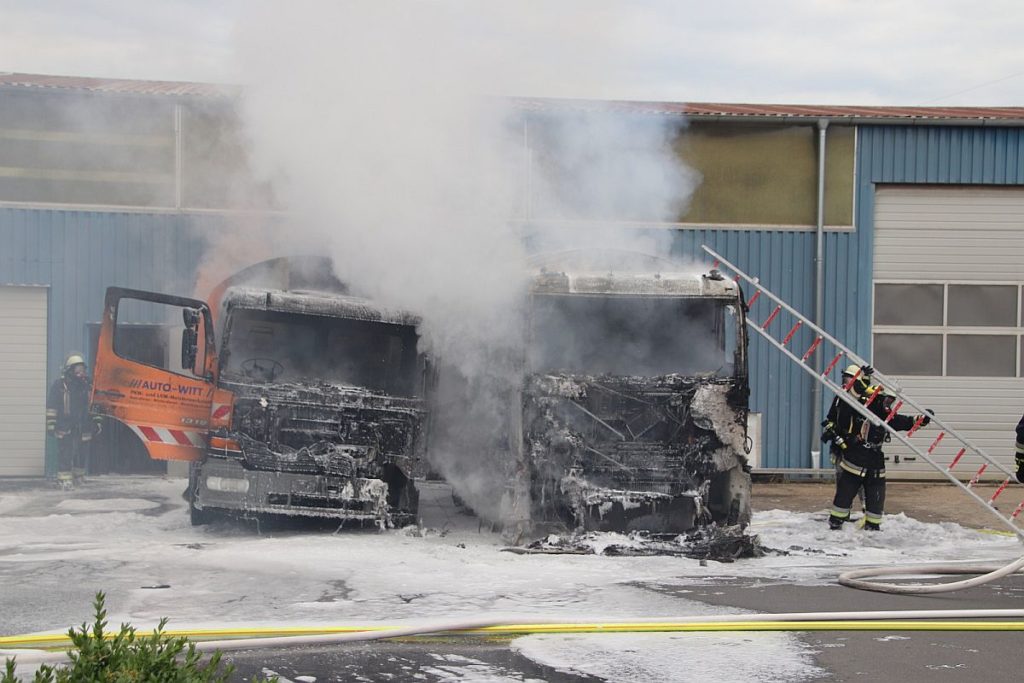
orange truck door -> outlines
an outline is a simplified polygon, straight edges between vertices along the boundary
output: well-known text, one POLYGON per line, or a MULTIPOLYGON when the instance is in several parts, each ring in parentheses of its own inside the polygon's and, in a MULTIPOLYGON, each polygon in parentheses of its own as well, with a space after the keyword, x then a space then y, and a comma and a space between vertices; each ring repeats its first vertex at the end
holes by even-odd
POLYGON ((115 287, 107 289, 95 364, 91 405, 92 412, 110 416, 128 425, 142 441, 153 459, 195 461, 203 457, 210 420, 217 368, 212 316, 207 303, 187 298, 115 287), (166 362, 158 366, 131 359, 128 344, 119 343, 118 329, 139 322, 161 325, 168 335, 166 362))

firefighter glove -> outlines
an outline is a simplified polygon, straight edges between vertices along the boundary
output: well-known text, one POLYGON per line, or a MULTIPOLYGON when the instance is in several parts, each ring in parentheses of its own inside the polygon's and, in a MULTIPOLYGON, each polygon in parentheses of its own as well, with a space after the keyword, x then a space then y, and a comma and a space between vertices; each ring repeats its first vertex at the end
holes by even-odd
POLYGON ((834 440, 837 436, 834 430, 833 424, 829 421, 826 421, 821 424, 825 428, 821 435, 821 441, 826 442, 834 440))
POLYGON ((869 364, 861 365, 861 374, 865 379, 873 375, 874 371, 873 367, 869 364))
POLYGON ((926 409, 926 411, 923 415, 922 418, 921 426, 927 426, 931 422, 931 418, 935 413, 930 409, 926 409))
POLYGON ((1020 454, 1016 454, 1016 465, 1017 469, 1015 475, 1018 482, 1024 484, 1024 455, 1020 454))

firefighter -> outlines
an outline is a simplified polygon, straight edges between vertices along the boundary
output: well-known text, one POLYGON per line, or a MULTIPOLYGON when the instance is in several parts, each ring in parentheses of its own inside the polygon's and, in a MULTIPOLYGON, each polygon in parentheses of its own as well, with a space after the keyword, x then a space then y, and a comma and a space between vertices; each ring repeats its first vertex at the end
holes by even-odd
MULTIPOLYGON (((823 440, 830 440, 837 459, 836 490, 829 518, 829 528, 840 529, 849 518, 853 500, 862 486, 864 491, 865 518, 864 529, 874 531, 880 530, 885 498, 885 474, 883 444, 891 437, 884 426, 875 425, 843 400, 837 398, 827 416, 823 440)), ((851 365, 842 372, 842 381, 849 394, 869 411, 883 420, 887 418, 894 397, 886 395, 880 387, 870 385, 872 367, 851 365)), ((913 417, 894 413, 888 423, 895 431, 909 431, 919 419, 922 427, 931 421, 928 413, 913 417)))
POLYGON ((92 439, 101 429, 101 416, 89 416, 89 400, 90 388, 85 361, 79 353, 71 353, 64 362, 62 376, 51 385, 47 398, 47 416, 46 427, 47 433, 56 437, 58 444, 58 485, 62 488, 72 488, 75 480, 84 480, 86 451, 92 439))
POLYGON ((1016 428, 1015 458, 1016 470, 1016 477, 1019 483, 1024 484, 1024 417, 1023 415, 1016 428))

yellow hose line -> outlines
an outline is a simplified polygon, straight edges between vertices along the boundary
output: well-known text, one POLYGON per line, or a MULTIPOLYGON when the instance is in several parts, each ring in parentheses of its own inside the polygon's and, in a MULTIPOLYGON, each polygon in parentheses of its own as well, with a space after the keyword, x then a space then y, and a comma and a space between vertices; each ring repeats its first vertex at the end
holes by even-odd
MULTIPOLYGON (((952 620, 930 621, 911 620, 903 621, 878 620, 810 621, 739 621, 729 622, 695 622, 543 624, 513 624, 465 630, 424 633, 423 636, 452 635, 502 635, 553 634, 716 632, 745 631, 1024 631, 1024 621, 966 621, 952 620)), ((176 637, 183 636, 198 640, 277 637, 286 636, 319 635, 393 630, 397 627, 383 626, 379 627, 313 627, 271 628, 168 630, 164 634, 176 637)), ((68 647, 72 643, 65 633, 49 635, 25 635, 0 637, 0 649, 39 649, 68 647)), ((138 630, 139 637, 145 637, 149 632, 138 630)), ((401 636, 407 639, 420 636, 401 636)))

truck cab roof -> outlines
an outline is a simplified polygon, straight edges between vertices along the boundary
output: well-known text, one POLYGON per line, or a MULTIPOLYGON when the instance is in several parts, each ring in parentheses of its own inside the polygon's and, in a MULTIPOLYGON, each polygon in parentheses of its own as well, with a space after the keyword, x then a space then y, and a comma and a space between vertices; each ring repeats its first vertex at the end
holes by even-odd
POLYGON ((250 287, 229 287, 225 293, 222 305, 225 311, 237 308, 344 318, 399 325, 417 326, 421 321, 419 317, 403 310, 383 307, 366 298, 329 292, 302 290, 291 291, 250 287))
POLYGON ((554 271, 543 269, 533 277, 532 291, 537 294, 544 294, 610 296, 650 296, 736 299, 738 295, 738 286, 734 281, 723 278, 714 271, 709 273, 655 272, 637 273, 633 272, 585 271, 554 271))

